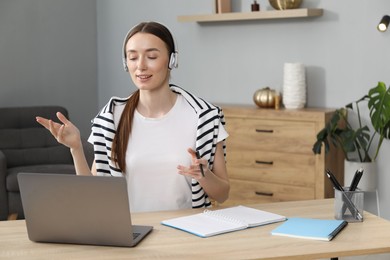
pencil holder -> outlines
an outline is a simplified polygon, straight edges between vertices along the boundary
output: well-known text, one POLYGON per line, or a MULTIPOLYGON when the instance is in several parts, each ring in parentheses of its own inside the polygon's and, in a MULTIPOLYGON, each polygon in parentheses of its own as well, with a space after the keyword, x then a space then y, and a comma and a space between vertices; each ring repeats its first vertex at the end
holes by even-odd
POLYGON ((364 200, 364 191, 359 190, 353 191, 348 191, 348 187, 342 191, 335 189, 334 209, 335 213, 335 218, 341 220, 345 220, 348 222, 363 222, 364 200))

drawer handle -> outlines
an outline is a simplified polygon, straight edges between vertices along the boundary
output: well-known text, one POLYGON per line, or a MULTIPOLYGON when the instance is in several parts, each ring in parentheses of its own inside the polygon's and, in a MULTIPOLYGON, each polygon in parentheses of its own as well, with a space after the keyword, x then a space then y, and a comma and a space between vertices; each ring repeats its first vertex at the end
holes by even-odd
POLYGON ((256 129, 256 132, 261 133, 272 133, 275 131, 271 130, 259 129, 256 129))
POLYGON ((273 161, 264 161, 256 160, 256 162, 255 160, 256 164, 262 164, 273 165, 273 161))
POLYGON ((269 196, 269 197, 273 196, 273 193, 271 192, 265 192, 255 191, 255 194, 258 195, 265 196, 269 196))

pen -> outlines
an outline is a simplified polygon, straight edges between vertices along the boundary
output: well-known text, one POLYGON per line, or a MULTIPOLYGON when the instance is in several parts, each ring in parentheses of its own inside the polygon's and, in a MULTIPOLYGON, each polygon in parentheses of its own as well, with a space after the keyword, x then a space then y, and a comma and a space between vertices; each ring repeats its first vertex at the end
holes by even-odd
MULTIPOLYGON (((203 169, 202 164, 199 164, 199 166, 202 176, 205 177, 205 175, 203 169)), ((197 159, 201 159, 199 151, 196 151, 196 155, 197 159)))
MULTIPOLYGON (((356 171, 354 176, 351 182, 349 189, 349 191, 355 191, 357 188, 359 182, 362 176, 364 170, 365 169, 361 168, 356 171)), ((345 214, 347 207, 345 204, 343 204, 342 209, 342 214, 345 214)), ((352 199, 352 194, 348 194, 350 199, 352 199)))
POLYGON ((330 179, 333 185, 337 190, 344 191, 343 187, 341 186, 335 177, 332 172, 329 172, 331 171, 327 169, 326 172, 327 177, 330 179))
POLYGON ((333 186, 341 192, 344 198, 348 208, 349 208, 352 214, 355 213, 357 218, 360 220, 363 220, 363 218, 361 214, 349 197, 345 192, 343 188, 339 183, 335 177, 330 170, 327 169, 326 172, 327 177, 330 179, 333 184, 333 186))
POLYGON ((361 168, 357 170, 351 182, 350 186, 349 191, 355 191, 362 176, 364 170, 362 169, 364 168, 361 168))

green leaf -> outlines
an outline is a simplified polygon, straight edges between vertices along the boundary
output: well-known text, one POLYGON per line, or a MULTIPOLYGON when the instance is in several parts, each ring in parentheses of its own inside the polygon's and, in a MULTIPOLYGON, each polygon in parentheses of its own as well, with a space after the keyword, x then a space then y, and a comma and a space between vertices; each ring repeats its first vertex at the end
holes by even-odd
POLYGON ((376 132, 388 139, 390 138, 390 88, 386 89, 386 85, 382 82, 378 82, 377 86, 369 90, 369 94, 368 94, 370 98, 368 104, 370 111, 371 122, 376 132))
POLYGON ((342 149, 347 160, 350 153, 357 153, 361 162, 369 162, 375 160, 379 152, 382 142, 385 138, 390 140, 390 87, 386 90, 386 85, 382 82, 378 82, 377 86, 369 90, 368 94, 353 102, 348 104, 343 108, 337 109, 331 118, 322 130, 318 133, 316 141, 312 148, 313 152, 317 154, 321 153, 322 144, 323 144, 327 153, 330 148, 330 144, 342 149), (362 125, 362 121, 360 117, 360 113, 359 104, 366 101, 370 112, 371 124, 375 131, 370 132, 370 128, 366 125, 362 125), (349 111, 353 111, 355 107, 359 123, 358 128, 354 128, 348 121, 347 115, 349 111), (375 149, 374 155, 370 157, 369 150, 375 149), (379 141, 376 141, 375 134, 379 135, 379 141))

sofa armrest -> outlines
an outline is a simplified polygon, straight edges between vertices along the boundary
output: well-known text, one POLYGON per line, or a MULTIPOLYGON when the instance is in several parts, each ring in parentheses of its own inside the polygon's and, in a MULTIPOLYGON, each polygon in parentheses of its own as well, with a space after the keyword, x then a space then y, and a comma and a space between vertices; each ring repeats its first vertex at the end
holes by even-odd
POLYGON ((3 152, 0 149, 0 220, 6 220, 8 216, 8 199, 6 187, 6 183, 7 167, 6 158, 3 152))
POLYGON ((6 158, 3 152, 0 149, 0 181, 4 179, 5 179, 6 175, 6 171, 7 167, 6 158))
POLYGON ((94 160, 94 150, 93 145, 86 140, 82 138, 82 143, 84 152, 87 162, 89 166, 90 167, 91 167, 94 160))

